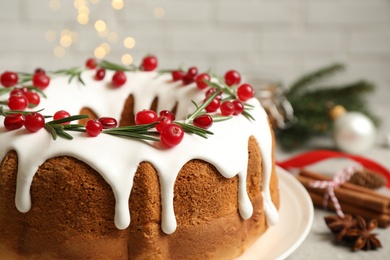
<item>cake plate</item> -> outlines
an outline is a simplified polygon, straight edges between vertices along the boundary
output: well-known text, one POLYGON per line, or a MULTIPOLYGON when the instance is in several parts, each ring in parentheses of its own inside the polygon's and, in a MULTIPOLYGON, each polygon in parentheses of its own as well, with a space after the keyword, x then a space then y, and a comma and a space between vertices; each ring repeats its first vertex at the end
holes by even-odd
POLYGON ((245 251, 243 255, 236 259, 237 260, 284 259, 297 249, 307 236, 312 226, 314 211, 312 201, 306 190, 294 176, 277 166, 277 172, 279 179, 279 183, 281 202, 279 213, 280 218, 278 224, 269 228, 264 235, 254 242, 254 244, 245 251))

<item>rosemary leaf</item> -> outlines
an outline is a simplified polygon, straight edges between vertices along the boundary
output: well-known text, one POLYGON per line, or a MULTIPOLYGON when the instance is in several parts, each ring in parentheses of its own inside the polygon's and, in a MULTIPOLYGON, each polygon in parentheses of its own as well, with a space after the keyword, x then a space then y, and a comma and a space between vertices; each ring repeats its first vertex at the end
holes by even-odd
POLYGON ((103 133, 104 133, 120 137, 131 138, 136 139, 140 139, 154 141, 159 141, 159 139, 145 134, 136 133, 121 131, 114 132, 112 131, 103 131, 103 133))
POLYGON ((199 106, 197 106, 197 109, 191 114, 187 116, 186 124, 187 123, 191 121, 202 112, 202 110, 210 104, 213 100, 215 98, 219 95, 219 90, 222 89, 218 86, 217 85, 217 90, 211 95, 199 106))
POLYGON ((106 60, 102 60, 99 64, 99 68, 100 67, 111 70, 122 71, 133 71, 137 69, 135 66, 127 67, 117 64, 110 62, 106 60))
POLYGON ((226 116, 214 115, 210 115, 213 119, 214 122, 220 122, 228 120, 232 118, 232 116, 226 116))
POLYGON ((254 121, 255 121, 254 117, 247 111, 245 109, 242 113, 247 119, 251 121, 251 120, 254 121))
POLYGON ((56 140, 57 138, 57 132, 55 128, 49 124, 45 124, 44 127, 52 136, 53 140, 56 140))
POLYGON ((72 116, 56 120, 51 121, 46 124, 60 124, 73 121, 82 119, 89 118, 89 116, 87 115, 74 115, 76 116, 72 116))

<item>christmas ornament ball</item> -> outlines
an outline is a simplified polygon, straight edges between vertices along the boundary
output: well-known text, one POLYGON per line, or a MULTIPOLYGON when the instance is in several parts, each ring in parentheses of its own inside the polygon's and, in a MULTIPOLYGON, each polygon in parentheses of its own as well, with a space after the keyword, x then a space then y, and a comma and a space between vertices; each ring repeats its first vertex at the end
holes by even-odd
POLYGON ((376 138, 376 129, 372 121, 365 115, 359 112, 346 112, 336 118, 334 122, 334 129, 333 131, 335 143, 340 150, 350 153, 360 153, 365 151, 372 147, 375 142, 376 138))

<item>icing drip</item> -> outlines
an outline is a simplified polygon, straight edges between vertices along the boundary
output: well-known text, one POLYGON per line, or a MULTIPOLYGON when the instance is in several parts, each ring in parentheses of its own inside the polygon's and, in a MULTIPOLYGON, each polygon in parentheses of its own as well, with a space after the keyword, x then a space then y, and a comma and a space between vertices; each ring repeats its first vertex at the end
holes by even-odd
MULTIPOLYGON (((18 157, 18 166, 17 187, 15 203, 19 211, 26 212, 31 208, 30 188, 34 176, 40 165, 50 158, 66 155, 75 157, 86 163, 99 172, 112 188, 116 200, 115 211, 115 225, 120 229, 126 229, 130 223, 130 214, 128 203, 136 170, 139 164, 144 161, 150 162, 158 172, 161 188, 162 212, 162 230, 169 235, 176 230, 176 222, 173 204, 174 183, 179 172, 185 163, 193 159, 200 159, 213 164, 224 177, 231 178, 238 175, 239 181, 239 212, 244 219, 249 219, 254 211, 246 190, 246 181, 248 157, 248 138, 253 135, 258 141, 263 161, 263 178, 262 182, 264 207, 268 224, 276 224, 279 215, 271 199, 269 187, 272 168, 272 139, 266 113, 255 98, 247 101, 256 108, 250 112, 256 121, 251 121, 240 115, 226 121, 216 123, 209 129, 215 134, 206 139, 193 135, 186 134, 181 144, 171 149, 158 149, 151 143, 128 139, 102 134, 95 138, 88 138, 85 133, 72 132, 73 140, 71 141, 60 138, 53 142, 50 134, 43 130, 31 135, 24 129, 7 132, 0 121, 0 158, 4 157, 9 150, 16 150, 18 157), (106 155, 104 160, 97 160, 102 154, 106 155), (227 135, 241 138, 230 138, 227 142, 227 135)), ((110 116, 119 120, 123 107, 124 102, 130 94, 134 95, 135 101, 134 108, 135 112, 149 108, 155 98, 158 97, 158 111, 165 109, 171 110, 177 104, 177 119, 184 118, 195 109, 191 101, 200 102, 204 97, 204 93, 193 84, 183 87, 180 82, 172 82, 169 75, 158 75, 153 72, 128 72, 126 84, 119 89, 110 88, 110 80, 113 72, 108 70, 104 81, 94 81, 92 70, 82 74, 86 87, 73 80, 69 85, 67 77, 52 78, 50 86, 44 91, 48 98, 41 101, 39 108, 44 108, 43 114, 50 115, 61 109, 66 110, 73 115, 79 114, 80 108, 89 107, 99 116, 110 116)))

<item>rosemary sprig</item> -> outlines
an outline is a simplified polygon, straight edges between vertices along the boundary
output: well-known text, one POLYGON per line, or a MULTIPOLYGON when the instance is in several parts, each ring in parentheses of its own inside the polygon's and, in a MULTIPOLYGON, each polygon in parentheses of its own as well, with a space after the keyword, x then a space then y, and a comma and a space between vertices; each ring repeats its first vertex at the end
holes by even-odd
POLYGON ((106 60, 101 60, 99 63, 99 67, 104 68, 109 70, 122 71, 136 71, 138 69, 135 65, 125 66, 124 66, 110 62, 106 60))
POLYGON ((58 136, 70 140, 74 138, 69 134, 64 131, 68 130, 74 130, 86 132, 85 131, 84 125, 78 124, 69 124, 67 125, 62 123, 65 123, 82 119, 89 118, 89 116, 87 115, 74 115, 76 116, 72 116, 61 119, 55 120, 45 123, 44 128, 50 133, 51 133, 53 140, 56 140, 58 136))
POLYGON ((67 69, 57 70, 50 73, 55 74, 61 74, 68 75, 69 77, 68 83, 69 83, 75 78, 83 85, 85 85, 85 83, 82 78, 81 75, 81 74, 84 70, 84 68, 80 67, 73 67, 69 69, 67 69))
POLYGON ((149 131, 153 128, 154 128, 157 123, 156 121, 156 123, 140 125, 128 126, 119 127, 105 130, 104 129, 103 133, 112 135, 120 137, 124 137, 128 138, 139 139, 154 141, 160 141, 160 139, 154 137, 154 136, 158 136, 160 134, 156 131, 149 131))
POLYGON ((207 135, 213 135, 213 132, 207 130, 187 123, 178 122, 176 121, 175 123, 181 126, 183 130, 187 133, 192 134, 196 134, 202 137, 207 139, 207 135))
MULTIPOLYGON (((194 102, 193 102, 196 107, 196 109, 193 113, 188 115, 186 120, 185 121, 186 124, 193 121, 193 119, 203 113, 203 109, 207 107, 213 100, 215 98, 218 96, 221 88, 217 85, 216 84, 217 91, 216 91, 211 95, 199 106, 194 102)), ((209 80, 208 83, 210 83, 209 80)))

